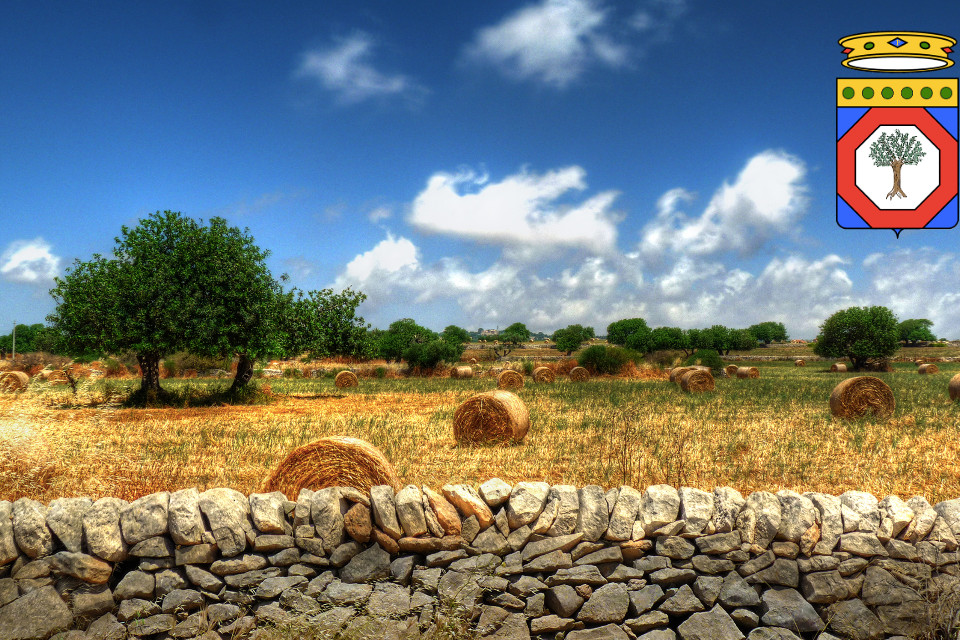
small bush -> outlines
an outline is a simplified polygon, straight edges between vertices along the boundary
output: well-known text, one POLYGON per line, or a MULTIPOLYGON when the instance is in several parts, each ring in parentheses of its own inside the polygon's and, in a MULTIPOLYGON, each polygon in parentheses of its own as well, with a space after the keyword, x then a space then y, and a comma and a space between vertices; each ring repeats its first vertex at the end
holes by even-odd
POLYGON ((709 349, 702 349, 695 352, 683 362, 684 366, 690 366, 699 365, 709 367, 715 376, 719 376, 725 366, 717 351, 709 349))
POLYGON ((374 377, 381 379, 385 378, 387 371, 387 367, 379 366, 374 369, 374 377))
POLYGON ((644 358, 647 363, 655 365, 661 368, 670 368, 676 365, 680 359, 677 352, 665 350, 659 350, 647 354, 644 358))
POLYGON ((129 375, 129 371, 125 365, 117 359, 108 357, 103 361, 104 369, 104 377, 120 377, 129 375))
POLYGON ((524 360, 522 364, 524 374, 528 376, 532 375, 534 367, 534 363, 532 361, 528 361, 524 360))
POLYGON ((602 345, 594 345, 584 350, 577 356, 577 360, 580 365, 597 374, 609 374, 614 375, 620 372, 623 366, 628 362, 636 362, 639 358, 638 354, 630 350, 618 347, 610 347, 602 345))
POLYGON ((289 379, 293 378, 296 379, 302 378, 304 377, 303 373, 300 369, 294 368, 285 368, 283 371, 283 377, 289 379))

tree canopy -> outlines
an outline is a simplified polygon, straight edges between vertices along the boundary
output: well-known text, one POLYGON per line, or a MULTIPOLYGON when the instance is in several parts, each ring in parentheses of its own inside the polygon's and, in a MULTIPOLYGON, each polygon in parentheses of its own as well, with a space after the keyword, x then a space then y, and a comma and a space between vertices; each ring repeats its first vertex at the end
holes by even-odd
POLYGON ((824 357, 849 358, 855 369, 859 370, 863 368, 871 361, 889 358, 899 349, 899 325, 892 311, 882 306, 852 307, 838 311, 829 317, 822 325, 813 350, 815 354, 824 357))
POLYGON ((647 351, 646 344, 649 338, 650 330, 645 320, 641 318, 631 318, 617 321, 608 325, 607 330, 607 341, 612 344, 620 346, 627 346, 632 349, 643 352, 647 351), (632 341, 633 344, 627 344, 632 341))
POLYGON ((446 341, 455 344, 469 343, 471 339, 470 333, 465 329, 455 325, 449 325, 441 333, 441 337, 446 341))
POLYGON ((899 335, 899 340, 906 342, 908 346, 913 346, 920 342, 926 341, 928 342, 937 340, 930 329, 933 325, 933 322, 927 319, 908 319, 901 322, 898 327, 899 335))
POLYGON ((772 342, 782 342, 788 340, 788 335, 782 322, 767 321, 752 325, 747 328, 755 337, 760 344, 766 345, 772 342))
POLYGON ((405 318, 393 322, 381 336, 378 351, 380 356, 388 361, 400 362, 404 358, 404 353, 412 344, 421 344, 438 338, 437 333, 419 325, 413 320, 409 318, 405 318))
POLYGON ((582 344, 595 336, 594 331, 592 327, 584 327, 579 324, 572 324, 565 328, 556 330, 550 338, 556 343, 557 350, 565 352, 568 356, 574 351, 580 348, 582 344))

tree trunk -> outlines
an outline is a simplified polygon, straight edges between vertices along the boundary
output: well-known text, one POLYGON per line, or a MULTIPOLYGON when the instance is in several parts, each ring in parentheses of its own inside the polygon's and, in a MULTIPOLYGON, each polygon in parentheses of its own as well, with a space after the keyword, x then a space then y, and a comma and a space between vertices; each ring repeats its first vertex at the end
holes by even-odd
POLYGON ((242 389, 252 378, 253 374, 253 361, 245 354, 240 354, 235 377, 229 391, 231 393, 235 393, 242 389))
POLYGON ((159 372, 160 355, 156 353, 145 353, 143 354, 137 354, 137 359, 141 372, 141 392, 161 392, 159 372))
POLYGON ((895 195, 904 198, 908 196, 903 191, 901 187, 901 171, 903 162, 898 160, 891 161, 891 166, 893 170, 893 186, 890 192, 886 196, 887 199, 892 199, 895 195))

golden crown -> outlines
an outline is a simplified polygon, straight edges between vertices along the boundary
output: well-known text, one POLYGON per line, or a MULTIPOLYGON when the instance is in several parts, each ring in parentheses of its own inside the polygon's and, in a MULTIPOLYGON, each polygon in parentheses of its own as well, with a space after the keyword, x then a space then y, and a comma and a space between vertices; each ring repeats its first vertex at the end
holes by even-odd
POLYGON ((933 33, 906 31, 896 32, 888 31, 854 34, 840 39, 839 44, 844 47, 843 52, 849 56, 841 62, 845 67, 865 71, 888 72, 914 72, 944 69, 953 65, 954 61, 946 56, 953 51, 956 40, 947 36, 933 33))

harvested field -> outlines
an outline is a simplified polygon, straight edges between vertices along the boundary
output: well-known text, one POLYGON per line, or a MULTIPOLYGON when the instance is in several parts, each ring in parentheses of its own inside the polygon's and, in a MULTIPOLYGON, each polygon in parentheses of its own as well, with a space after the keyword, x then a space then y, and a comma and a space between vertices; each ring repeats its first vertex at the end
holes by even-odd
MULTIPOLYGON (((275 401, 269 405, 157 409, 119 409, 121 391, 137 386, 134 380, 86 382, 76 398, 67 386, 33 385, 23 394, 0 396, 0 500, 28 497, 46 502, 60 496, 116 496, 129 500, 164 489, 231 487, 245 493, 259 491, 266 476, 293 450, 329 434, 362 438, 380 449, 395 467, 401 482, 441 487, 445 483, 478 483, 496 475, 511 483, 523 480, 610 487, 626 484, 640 488, 659 482, 707 489, 728 484, 745 494, 755 490, 821 491, 837 495, 851 488, 878 495, 925 496, 933 502, 960 497, 960 403, 952 403, 945 382, 960 371, 960 363, 942 363, 942 376, 918 376, 912 363, 897 364, 895 372, 874 374, 890 386, 897 403, 891 419, 838 420, 831 417, 828 399, 839 378, 856 374, 830 374, 817 367, 798 368, 791 362, 764 364, 764 376, 749 383, 719 377, 711 394, 683 394, 663 377, 616 378, 600 377, 577 383, 559 377, 553 385, 529 385, 516 392, 530 410, 530 431, 522 444, 476 447, 458 446, 452 435, 453 414, 463 400, 494 387, 490 378, 365 379, 358 389, 340 391, 331 378, 270 380, 275 401)), ((214 380, 164 381, 164 388, 223 386, 214 380)))

